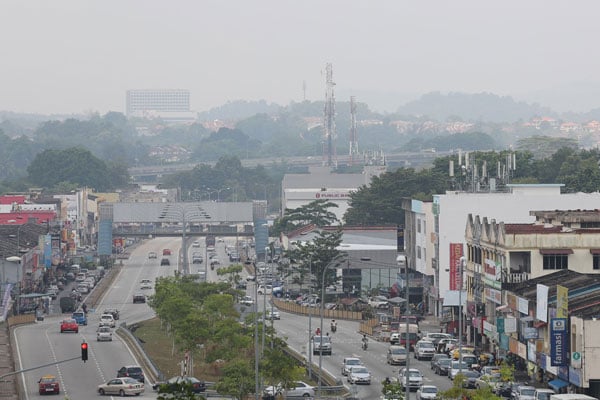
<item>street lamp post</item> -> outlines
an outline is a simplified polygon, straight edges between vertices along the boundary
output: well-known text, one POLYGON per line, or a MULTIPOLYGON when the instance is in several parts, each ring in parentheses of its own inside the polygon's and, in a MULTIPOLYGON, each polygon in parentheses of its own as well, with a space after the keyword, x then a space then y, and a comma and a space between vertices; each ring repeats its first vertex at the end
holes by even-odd
MULTIPOLYGON (((407 355, 406 360, 406 368, 404 376, 405 381, 406 399, 410 399, 410 332, 409 326, 410 324, 410 305, 409 298, 410 294, 409 285, 409 268, 408 257, 405 256, 404 259, 405 278, 406 292, 405 306, 406 312, 406 322, 405 343, 407 355)), ((402 333, 400 333, 401 338, 402 333)))
POLYGON ((320 337, 319 358, 319 366, 318 389, 318 395, 320 398, 322 391, 322 361, 323 339, 323 324, 324 310, 325 288, 325 283, 326 273, 329 268, 336 265, 331 263, 324 267, 322 272, 321 283, 321 288, 320 311, 320 331, 321 339, 320 337))
MULTIPOLYGON (((266 315, 266 284, 265 282, 262 295, 263 297, 263 316, 262 321, 263 319, 262 326, 262 350, 261 354, 264 354, 265 340, 265 335, 266 315)), ((269 247, 265 247, 265 258, 266 260, 266 255, 269 250, 269 247)))
POLYGON ((255 400, 259 400, 259 360, 258 337, 258 292, 257 287, 258 289, 258 284, 257 280, 254 281, 255 295, 255 322, 254 320, 255 330, 254 334, 255 338, 255 344, 254 342, 255 348, 255 400))
POLYGON ((463 255, 461 258, 460 256, 459 267, 460 282, 459 287, 459 373, 462 373, 462 331, 463 327, 462 320, 463 309, 462 304, 462 294, 463 280, 464 268, 466 263, 466 259, 463 255))

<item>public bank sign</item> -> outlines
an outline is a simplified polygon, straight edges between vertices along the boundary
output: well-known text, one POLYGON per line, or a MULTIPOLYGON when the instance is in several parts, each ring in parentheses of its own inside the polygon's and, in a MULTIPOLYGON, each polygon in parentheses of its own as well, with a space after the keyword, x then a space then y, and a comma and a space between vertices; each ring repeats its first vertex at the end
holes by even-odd
POLYGON ((551 347, 550 350, 551 366, 566 366, 567 364, 568 337, 567 332, 567 318, 552 318, 550 322, 550 343, 551 347))

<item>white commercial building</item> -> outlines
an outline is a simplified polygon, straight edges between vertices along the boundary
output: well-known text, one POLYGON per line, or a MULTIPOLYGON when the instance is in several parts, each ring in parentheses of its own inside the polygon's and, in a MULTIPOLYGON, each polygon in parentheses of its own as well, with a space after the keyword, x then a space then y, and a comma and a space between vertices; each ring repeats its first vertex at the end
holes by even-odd
MULTIPOLYGON (((437 291, 437 299, 436 310, 430 309, 431 313, 439 314, 441 310, 441 301, 450 289, 450 271, 458 266, 451 266, 451 260, 456 260, 464 254, 465 232, 468 214, 485 216, 496 221, 509 221, 513 223, 531 223, 535 222, 535 217, 530 215, 530 211, 557 210, 596 209, 600 204, 600 193, 583 193, 561 194, 560 189, 563 185, 559 184, 518 184, 508 186, 510 192, 502 193, 495 192, 489 193, 448 192, 441 195, 434 195, 432 211, 434 215, 432 227, 427 225, 425 233, 421 235, 432 243, 438 245, 433 254, 427 256, 438 260, 429 263, 436 266, 433 291, 437 291)), ((425 212, 422 208, 414 212, 422 215, 422 219, 432 220, 425 217, 425 212)), ((413 229, 407 225, 406 229, 413 229)))
POLYGON ((285 213, 285 209, 294 209, 306 205, 315 200, 325 199, 339 206, 328 210, 335 214, 337 218, 341 221, 349 206, 350 194, 364 185, 369 185, 373 176, 377 176, 385 171, 385 167, 373 167, 369 166, 364 168, 363 174, 343 174, 331 173, 330 167, 311 167, 308 174, 286 174, 283 179, 282 184, 282 212, 285 213))

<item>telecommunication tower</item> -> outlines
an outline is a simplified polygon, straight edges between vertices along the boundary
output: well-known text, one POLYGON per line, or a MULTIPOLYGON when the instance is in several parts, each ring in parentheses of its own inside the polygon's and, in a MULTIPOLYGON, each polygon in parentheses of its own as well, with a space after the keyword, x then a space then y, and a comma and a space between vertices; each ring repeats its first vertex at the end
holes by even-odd
POLYGON ((359 153, 358 146, 357 127, 357 123, 356 114, 357 108, 355 100, 355 96, 350 96, 350 113, 351 121, 349 143, 349 147, 350 165, 354 165, 358 159, 359 153))
POLYGON ((327 62, 326 67, 326 96, 324 110, 324 135, 323 156, 325 165, 330 166, 337 166, 337 159, 335 147, 336 130, 335 123, 335 103, 333 75, 332 64, 327 62))

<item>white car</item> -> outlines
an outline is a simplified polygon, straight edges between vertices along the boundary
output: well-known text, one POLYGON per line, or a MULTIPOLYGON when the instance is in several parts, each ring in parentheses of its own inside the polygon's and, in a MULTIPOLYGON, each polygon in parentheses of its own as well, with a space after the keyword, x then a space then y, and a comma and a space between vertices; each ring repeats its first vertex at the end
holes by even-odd
POLYGON ((363 366, 354 366, 350 368, 347 379, 349 383, 354 384, 364 384, 371 385, 371 374, 367 368, 363 366))
POLYGON ((258 288, 258 294, 264 295, 268 295, 272 294, 273 287, 271 286, 273 285, 260 285, 258 288))
POLYGON ((280 312, 277 310, 268 310, 266 314, 266 319, 271 320, 280 320, 280 312))
POLYGON ((114 328, 116 324, 114 318, 112 314, 102 314, 100 318, 99 326, 101 327, 106 326, 113 328, 114 328))
POLYGON ((359 358, 353 357, 347 357, 343 359, 343 361, 341 369, 341 374, 346 377, 349 373, 350 369, 351 368, 355 366, 363 366, 362 362, 359 358))
POLYGON ((414 351, 414 357, 419 360, 423 359, 427 359, 431 360, 431 359, 436 352, 436 350, 433 342, 426 340, 421 340, 416 343, 414 351))
POLYGON ((152 289, 152 283, 150 279, 142 279, 140 283, 140 289, 152 289))
POLYGON ((97 341, 112 341, 112 331, 110 327, 108 326, 100 326, 97 330, 97 341))
POLYGON ((438 393, 438 389, 436 386, 432 385, 423 385, 417 390, 416 395, 416 399, 419 400, 433 400, 437 398, 438 393))
POLYGON ((448 378, 452 380, 457 376, 460 371, 465 371, 469 370, 470 365, 466 362, 461 362, 455 360, 451 362, 450 368, 448 372, 448 378))
POLYGON ((240 301, 241 304, 248 306, 250 306, 254 304, 254 300, 249 296, 244 296, 240 301))
POLYGON ((517 396, 517 400, 535 400, 535 394, 536 388, 532 386, 520 386, 518 389, 517 396))
POLYGON ((411 389, 418 389, 423 383, 423 374, 417 369, 410 368, 408 372, 406 368, 400 370, 399 378, 399 382, 402 388, 406 388, 407 386, 411 389))
POLYGON ((286 389, 280 384, 273 386, 269 386, 264 389, 264 394, 268 396, 274 396, 278 394, 281 394, 285 396, 284 398, 309 397, 315 397, 315 388, 307 383, 300 381, 296 381, 292 387, 286 389))

